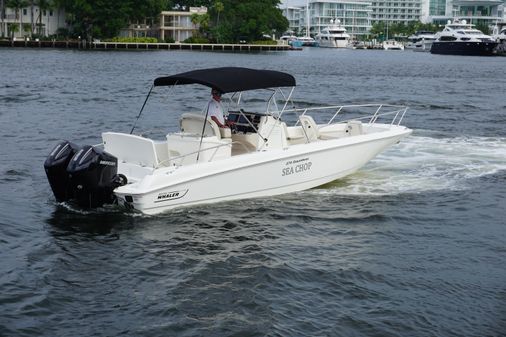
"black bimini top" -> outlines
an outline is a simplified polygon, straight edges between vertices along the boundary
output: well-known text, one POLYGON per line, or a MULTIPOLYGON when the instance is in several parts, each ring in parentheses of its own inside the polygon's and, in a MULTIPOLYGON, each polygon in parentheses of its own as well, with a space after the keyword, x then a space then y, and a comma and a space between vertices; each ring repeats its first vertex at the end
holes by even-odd
POLYGON ((237 67, 224 67, 220 68, 201 69, 165 77, 155 78, 154 85, 157 86, 182 85, 187 84, 201 84, 218 90, 223 93, 236 92, 258 89, 262 89, 278 87, 292 87, 296 85, 295 79, 292 75, 278 71, 266 70, 260 70, 237 67))

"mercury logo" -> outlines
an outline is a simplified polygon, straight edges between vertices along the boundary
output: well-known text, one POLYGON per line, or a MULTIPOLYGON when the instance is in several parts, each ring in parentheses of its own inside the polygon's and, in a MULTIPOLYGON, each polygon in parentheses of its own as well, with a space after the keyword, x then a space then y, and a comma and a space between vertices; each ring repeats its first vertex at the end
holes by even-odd
POLYGON ((108 161, 102 160, 99 162, 101 165, 112 166, 116 166, 116 163, 112 161, 108 161))

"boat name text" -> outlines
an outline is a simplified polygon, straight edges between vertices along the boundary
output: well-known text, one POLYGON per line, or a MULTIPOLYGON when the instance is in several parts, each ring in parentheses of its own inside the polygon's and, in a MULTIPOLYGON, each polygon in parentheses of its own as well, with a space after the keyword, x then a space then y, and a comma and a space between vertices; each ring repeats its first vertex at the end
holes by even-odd
POLYGON ((285 163, 286 167, 282 169, 282 176, 286 176, 311 170, 312 162, 308 160, 310 159, 308 158, 305 158, 301 159, 291 160, 285 163))

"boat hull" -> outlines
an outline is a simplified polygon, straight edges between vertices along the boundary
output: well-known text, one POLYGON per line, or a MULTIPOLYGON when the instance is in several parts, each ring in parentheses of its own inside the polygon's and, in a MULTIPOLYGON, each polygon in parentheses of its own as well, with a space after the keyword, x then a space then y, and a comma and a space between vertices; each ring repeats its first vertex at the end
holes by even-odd
POLYGON ((146 214, 155 214, 179 207, 233 200, 270 196, 299 191, 322 185, 355 172, 386 148, 410 133, 409 129, 402 127, 395 127, 397 132, 391 132, 387 135, 366 135, 361 138, 332 140, 294 146, 285 150, 277 150, 261 152, 214 162, 193 165, 166 173, 162 171, 148 177, 136 186, 122 186, 115 191, 119 201, 129 208, 133 208, 146 214))
POLYGON ((432 43, 430 51, 433 54, 459 55, 478 56, 490 56, 494 55, 494 49, 498 44, 495 42, 443 42, 436 41, 432 43))

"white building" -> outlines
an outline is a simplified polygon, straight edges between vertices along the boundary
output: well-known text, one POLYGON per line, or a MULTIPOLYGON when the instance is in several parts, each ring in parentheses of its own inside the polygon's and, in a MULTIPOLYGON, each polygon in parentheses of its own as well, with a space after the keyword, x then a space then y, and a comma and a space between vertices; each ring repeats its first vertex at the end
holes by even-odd
POLYGON ((371 0, 372 4, 371 6, 372 10, 371 17, 372 24, 379 22, 396 23, 402 23, 406 24, 415 21, 421 21, 422 17, 422 0, 371 0))
POLYGON ((282 13, 284 17, 288 19, 289 25, 289 30, 294 31, 298 31, 300 28, 300 15, 301 7, 286 7, 282 8, 282 13))
POLYGON ((424 7, 424 11, 427 15, 424 14, 423 22, 430 22, 442 25, 446 24, 448 20, 455 18, 461 19, 474 24, 482 24, 492 26, 497 22, 501 22, 506 21, 506 14, 504 9, 506 2, 503 0, 425 0, 424 7))
POLYGON ((188 11, 163 11, 160 16, 159 33, 160 40, 165 40, 166 38, 170 38, 177 42, 181 42, 193 36, 198 31, 199 27, 192 23, 191 19, 192 15, 197 14, 202 15, 207 13, 207 7, 190 7, 188 11))
POLYGON ((33 33, 42 36, 48 36, 56 34, 58 28, 66 28, 64 9, 57 9, 39 10, 39 7, 35 6, 27 6, 18 10, 11 8, 4 8, 4 14, 0 8, 0 37, 13 37, 19 39, 23 39, 31 36, 33 33))
POLYGON ((338 19, 346 29, 350 35, 361 35, 368 34, 371 27, 370 15, 371 11, 371 2, 358 0, 309 0, 307 6, 293 7, 289 7, 288 10, 281 8, 283 13, 290 23, 290 29, 298 31, 300 35, 305 33, 309 25, 310 35, 314 36, 319 33, 333 21, 338 19))

